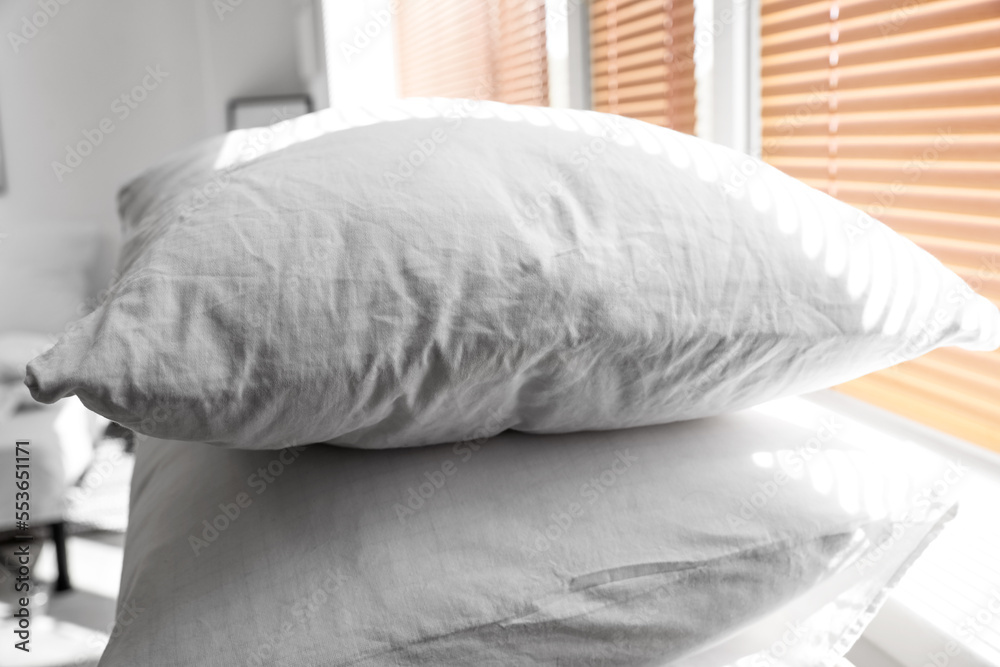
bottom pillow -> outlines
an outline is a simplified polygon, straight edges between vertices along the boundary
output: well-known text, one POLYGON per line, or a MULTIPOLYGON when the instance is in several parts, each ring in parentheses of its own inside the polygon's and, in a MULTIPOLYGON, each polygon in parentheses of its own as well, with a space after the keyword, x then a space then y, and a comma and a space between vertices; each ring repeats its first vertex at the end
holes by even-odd
POLYGON ((260 665, 292 666, 475 665, 794 665, 831 663, 848 649, 890 586, 955 509, 947 461, 891 444, 854 437, 835 414, 803 427, 781 417, 782 411, 801 419, 801 407, 786 400, 776 416, 757 410, 689 422, 612 432, 539 435, 508 433, 483 441, 388 451, 347 450, 325 445, 257 453, 139 437, 118 618, 101 666, 260 665))

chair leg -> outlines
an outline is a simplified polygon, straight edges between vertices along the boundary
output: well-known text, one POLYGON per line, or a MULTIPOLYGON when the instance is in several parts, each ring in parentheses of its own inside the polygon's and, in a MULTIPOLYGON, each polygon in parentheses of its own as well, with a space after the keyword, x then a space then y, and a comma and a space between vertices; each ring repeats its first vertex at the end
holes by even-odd
POLYGON ((56 558, 57 562, 57 578, 55 586, 55 591, 60 592, 71 590, 71 585, 69 575, 66 544, 65 522, 58 522, 51 525, 51 535, 55 545, 56 558))

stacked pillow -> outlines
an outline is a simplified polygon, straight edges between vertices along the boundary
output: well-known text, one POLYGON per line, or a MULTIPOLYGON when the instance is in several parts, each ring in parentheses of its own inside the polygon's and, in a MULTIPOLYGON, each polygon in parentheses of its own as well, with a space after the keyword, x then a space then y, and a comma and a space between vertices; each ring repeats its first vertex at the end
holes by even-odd
POLYGON ((869 217, 751 158, 696 138, 633 120, 592 112, 518 107, 486 102, 415 100, 368 112, 314 114, 279 128, 231 135, 188 152, 127 187, 122 198, 126 237, 118 280, 102 305, 29 366, 27 382, 36 399, 47 403, 72 394, 108 418, 150 435, 246 448, 276 448, 314 441, 377 449, 450 442, 512 429, 537 433, 632 427, 707 416, 839 383, 948 344, 986 350, 1000 345, 1000 313, 930 255, 869 217))
POLYGON ((139 437, 118 619, 100 667, 171 667, 183 665, 298 667, 306 665, 489 667, 669 665, 673 667, 833 667, 867 625, 892 585, 954 513, 958 486, 948 463, 795 398, 773 417, 753 410, 701 420, 603 433, 540 435, 508 433, 489 440, 381 452, 317 446, 271 451, 238 451, 139 437))

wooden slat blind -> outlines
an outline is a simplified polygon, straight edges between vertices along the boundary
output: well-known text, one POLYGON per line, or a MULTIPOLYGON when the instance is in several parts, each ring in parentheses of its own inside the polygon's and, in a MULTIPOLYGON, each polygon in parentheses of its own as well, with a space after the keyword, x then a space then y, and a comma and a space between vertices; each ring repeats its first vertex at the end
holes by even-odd
POLYGON ((399 81, 402 97, 431 96, 493 100, 517 104, 548 105, 547 61, 544 0, 400 0, 397 20, 399 81))
MULTIPOLYGON (((763 153, 768 162, 809 184, 862 209, 930 251, 980 293, 1000 304, 1000 0, 829 0, 806 2, 795 0, 761 0, 763 153)), ((983 354, 950 347, 839 387, 842 391, 993 449, 1000 450, 1000 353, 983 354)))
POLYGON ((694 0, 592 0, 591 5, 590 25, 591 35, 591 67, 593 82, 593 106, 595 110, 623 115, 693 134, 695 129, 694 20, 694 0))

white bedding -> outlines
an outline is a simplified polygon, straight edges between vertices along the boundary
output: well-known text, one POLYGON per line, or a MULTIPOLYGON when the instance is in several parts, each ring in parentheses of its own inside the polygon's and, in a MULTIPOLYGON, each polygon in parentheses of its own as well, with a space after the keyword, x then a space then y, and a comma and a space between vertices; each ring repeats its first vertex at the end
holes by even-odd
POLYGON ((101 666, 266 665, 676 665, 686 667, 835 665, 857 637, 893 582, 953 513, 953 488, 934 484, 950 471, 948 462, 862 434, 835 416, 808 411, 794 401, 759 411, 628 431, 542 436, 506 433, 489 441, 385 452, 316 447, 280 452, 229 451, 198 444, 139 438, 119 610, 130 621, 116 629, 101 666))

